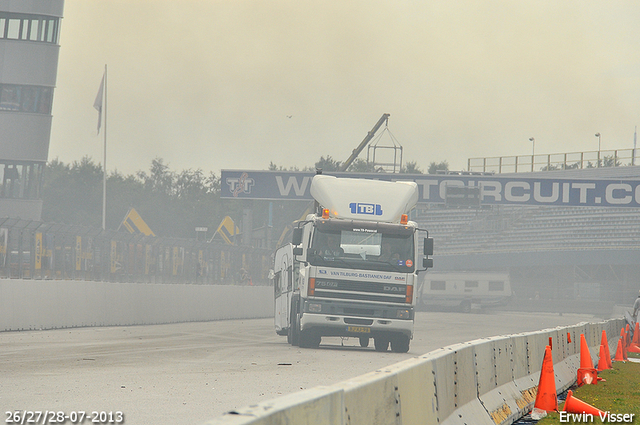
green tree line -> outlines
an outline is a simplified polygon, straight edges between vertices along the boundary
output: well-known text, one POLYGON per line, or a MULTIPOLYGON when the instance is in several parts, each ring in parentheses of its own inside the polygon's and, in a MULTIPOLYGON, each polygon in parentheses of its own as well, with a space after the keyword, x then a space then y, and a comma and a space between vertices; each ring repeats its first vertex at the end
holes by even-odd
MULTIPOLYGON (((253 210, 253 228, 268 226, 269 201, 253 201, 220 199, 220 176, 212 172, 206 173, 200 169, 187 169, 179 172, 171 170, 162 158, 152 160, 149 170, 127 175, 115 171, 107 174, 107 198, 106 229, 117 229, 130 208, 134 207, 157 236, 188 238, 195 238, 195 227, 209 227, 209 238, 225 216, 230 215, 239 226, 242 218, 242 210, 247 207, 253 210)), ((66 164, 56 158, 47 163, 44 175, 42 221, 82 225, 92 227, 101 227, 102 217, 102 165, 85 156, 81 160, 66 164)), ((306 207, 297 203, 275 202, 271 204, 273 235, 277 239, 282 229, 300 216, 306 207)), ((328 171, 336 171, 341 163, 328 156, 320 158, 313 167, 306 167, 302 171, 309 171, 318 168, 328 171)), ((354 172, 371 172, 366 161, 356 160, 348 170, 354 172)), ((409 161, 401 171, 407 173, 423 173, 417 163, 409 161)), ((431 162, 428 173, 434 173, 439 169, 448 169, 448 164, 444 161, 440 163, 431 162)), ((283 170, 271 161, 269 170, 283 170)))
MULTIPOLYGON (((290 167, 288 171, 314 171, 317 169, 321 169, 325 171, 339 171, 343 163, 334 159, 330 156, 326 157, 322 156, 314 165, 314 167, 306 167, 301 170, 296 167, 290 167)), ((365 160, 358 158, 347 168, 347 172, 361 173, 378 172, 385 172, 380 169, 376 170, 373 163, 370 163, 365 160)), ((400 168, 400 173, 413 174, 423 174, 424 172, 419 166, 416 161, 410 161, 400 168)), ((427 174, 434 174, 440 170, 449 170, 448 162, 446 160, 439 163, 435 162, 431 162, 427 170, 427 174)), ((271 162, 268 169, 272 171, 286 171, 287 169, 271 162)))

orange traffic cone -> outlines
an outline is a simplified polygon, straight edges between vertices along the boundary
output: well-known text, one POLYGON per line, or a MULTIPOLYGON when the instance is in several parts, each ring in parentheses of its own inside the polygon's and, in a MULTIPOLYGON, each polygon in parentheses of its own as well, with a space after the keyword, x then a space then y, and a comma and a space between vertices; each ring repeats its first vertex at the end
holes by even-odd
POLYGON ((627 324, 625 330, 625 336, 626 338, 625 343, 627 347, 629 347, 631 343, 631 335, 630 328, 629 324, 627 324))
POLYGON ((622 359, 624 360, 628 360, 626 354, 626 350, 627 346, 626 341, 626 335, 624 331, 624 327, 622 327, 620 333, 620 337, 622 348, 622 359))
POLYGON ((591 384, 596 385, 599 379, 597 375, 597 370, 594 368, 590 369, 586 368, 579 368, 577 372, 577 383, 579 387, 586 384, 589 385, 591 384))
POLYGON ((607 364, 609 369, 612 368, 612 364, 608 341, 607 337, 606 332, 604 329, 602 332, 601 345, 605 347, 604 348, 606 354, 606 358, 607 364))
POLYGON ((612 368, 609 365, 606 357, 607 355, 604 345, 600 345, 599 361, 597 367, 597 371, 601 371, 604 370, 612 368))
POLYGON ((624 337, 624 328, 621 328, 619 337, 622 338, 624 337))
POLYGON ((592 360, 586 340, 584 334, 580 334, 580 368, 589 368, 593 369, 594 368, 592 360))
POLYGON ((622 339, 619 339, 618 342, 616 353, 614 360, 615 361, 622 361, 624 362, 623 350, 622 345, 622 339))
POLYGON ((632 340, 632 344, 633 343, 639 346, 640 346, 640 323, 638 322, 635 323, 633 342, 632 340))
POLYGON ((640 346, 637 345, 633 343, 627 348, 627 352, 632 353, 640 353, 640 346))
POLYGON ((558 405, 556 391, 555 378, 552 355, 550 346, 546 346, 542 366, 535 403, 531 415, 534 420, 538 420, 546 416, 547 411, 558 411, 558 405))
POLYGON ((570 343, 572 342, 571 335, 571 333, 569 332, 567 332, 567 342, 570 343))
POLYGON ((581 334, 580 361, 580 367, 577 372, 577 383, 579 387, 585 384, 597 384, 598 379, 597 376, 597 372, 593 365, 592 359, 590 355, 589 349, 585 339, 584 334, 581 334))
POLYGON ((574 397, 572 391, 568 390, 567 397, 564 406, 563 411, 578 414, 584 414, 582 413, 590 414, 594 416, 594 418, 600 416, 602 413, 603 417, 605 413, 591 405, 580 400, 574 397))

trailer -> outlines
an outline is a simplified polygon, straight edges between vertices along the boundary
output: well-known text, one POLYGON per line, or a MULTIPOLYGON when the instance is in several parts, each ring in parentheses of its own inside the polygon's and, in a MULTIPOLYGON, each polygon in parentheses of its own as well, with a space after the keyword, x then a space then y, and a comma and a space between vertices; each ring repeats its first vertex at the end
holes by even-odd
POLYGON ((463 312, 470 312, 473 307, 487 307, 503 305, 509 302, 512 296, 512 290, 508 272, 436 272, 430 271, 424 278, 417 292, 419 307, 426 309, 453 308, 463 312))

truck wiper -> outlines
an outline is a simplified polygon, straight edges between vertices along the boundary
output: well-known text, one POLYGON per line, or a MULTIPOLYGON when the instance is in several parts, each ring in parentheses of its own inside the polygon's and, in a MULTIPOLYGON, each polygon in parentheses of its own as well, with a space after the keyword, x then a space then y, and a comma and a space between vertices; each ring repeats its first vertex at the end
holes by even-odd
POLYGON ((345 265, 347 268, 354 269, 355 267, 343 259, 339 257, 326 257, 321 255, 317 253, 310 253, 310 256, 316 258, 321 259, 322 263, 328 266, 330 263, 334 263, 338 262, 345 265))
MULTIPOLYGON (((343 259, 339 257, 327 257, 333 259, 331 261, 335 262, 337 261, 344 265, 348 268, 352 269, 356 268, 354 266, 343 259)), ((326 258, 325 261, 327 261, 326 258)))

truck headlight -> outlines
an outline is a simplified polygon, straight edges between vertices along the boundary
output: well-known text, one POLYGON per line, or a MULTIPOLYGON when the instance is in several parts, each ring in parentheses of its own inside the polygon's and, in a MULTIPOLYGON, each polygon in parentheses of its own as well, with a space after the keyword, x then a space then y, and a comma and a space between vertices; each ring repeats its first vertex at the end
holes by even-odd
POLYGON ((401 319, 409 319, 410 317, 410 311, 406 309, 400 309, 402 310, 397 310, 396 318, 401 319))
POLYGON ((317 313, 321 312, 322 308, 321 304, 315 303, 310 303, 309 305, 308 303, 308 308, 309 312, 312 312, 317 313))

